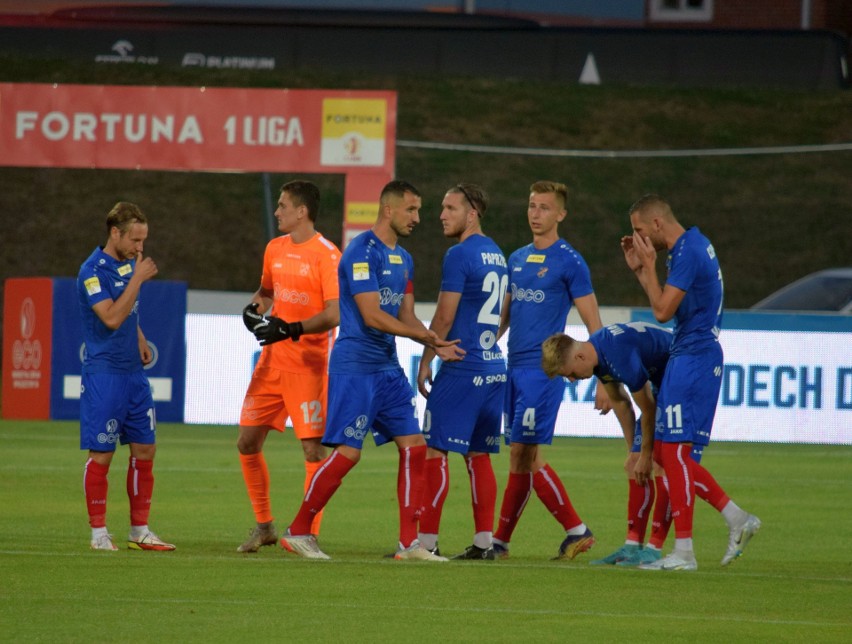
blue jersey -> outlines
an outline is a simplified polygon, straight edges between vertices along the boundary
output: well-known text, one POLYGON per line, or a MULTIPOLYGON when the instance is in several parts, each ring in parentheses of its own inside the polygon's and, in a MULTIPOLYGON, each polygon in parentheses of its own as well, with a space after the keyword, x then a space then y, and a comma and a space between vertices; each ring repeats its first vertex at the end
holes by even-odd
POLYGON ((476 233, 446 251, 443 264, 441 291, 462 294, 459 303, 452 326, 447 335, 447 339, 460 339, 460 347, 467 352, 462 361, 443 363, 440 369, 452 372, 505 373, 505 363, 501 349, 496 343, 496 334, 499 327, 500 309, 508 287, 506 260, 498 246, 488 237, 476 233))
POLYGON ((413 261, 409 253, 399 246, 392 249, 387 246, 371 231, 366 231, 350 242, 343 253, 338 268, 340 315, 339 334, 331 353, 329 364, 329 373, 371 373, 400 368, 396 350, 396 336, 367 327, 354 300, 355 295, 368 292, 378 292, 381 309, 393 317, 397 317, 404 295, 410 291, 413 278, 413 261))
POLYGON ((135 260, 118 261, 98 247, 81 266, 77 280, 77 291, 83 325, 83 333, 86 351, 83 366, 83 373, 131 373, 143 369, 139 348, 138 327, 138 299, 134 304, 130 314, 117 330, 110 330, 91 308, 102 301, 109 299, 115 301, 121 296, 135 268, 135 260))
POLYGON ((612 324, 597 330, 588 338, 597 353, 599 362, 593 373, 603 382, 621 382, 632 392, 639 391, 649 380, 655 388, 659 389, 669 358, 672 339, 671 331, 655 325, 639 322, 612 324))
POLYGON ((672 355, 699 351, 717 342, 722 322, 723 306, 723 284, 722 273, 713 246, 697 227, 691 227, 680 236, 668 254, 667 263, 668 274, 666 283, 685 291, 685 295, 675 313, 672 355))
POLYGON ((533 244, 518 249, 508 259, 511 290, 510 320, 511 330, 508 341, 509 367, 525 366, 541 368, 541 343, 552 334, 564 331, 567 317, 574 300, 593 293, 589 269, 583 257, 566 241, 560 239, 546 249, 536 249, 533 244))

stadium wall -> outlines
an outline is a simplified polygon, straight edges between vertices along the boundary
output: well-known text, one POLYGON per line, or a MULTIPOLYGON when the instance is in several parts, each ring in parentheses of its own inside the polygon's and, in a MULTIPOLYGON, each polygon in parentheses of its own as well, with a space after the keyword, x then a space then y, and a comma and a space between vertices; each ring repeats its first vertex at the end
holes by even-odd
MULTIPOLYGON (((727 311, 721 341, 726 354, 722 388, 713 431, 713 440, 794 443, 852 444, 852 354, 848 351, 852 340, 852 319, 848 316, 771 314, 727 311)), ((238 314, 251 294, 190 291, 187 320, 187 369, 185 423, 237 424, 243 396, 259 353, 257 344, 244 328, 238 314)), ((593 409, 595 380, 567 383, 556 431, 558 436, 621 437, 621 431, 613 414, 602 417, 593 409)), ((422 350, 420 344, 401 338, 396 342, 400 361, 413 386, 422 350)), ((603 306, 601 313, 603 323, 653 321, 648 310, 603 306)), ((588 336, 577 315, 573 311, 566 324, 566 332, 581 340, 588 336)), ((428 324, 435 304, 419 303, 416 308, 417 315, 428 324)), ((416 399, 421 418, 426 403, 420 395, 416 399)), ((506 336, 499 342, 505 351, 506 336)))
POLYGON ((70 21, 49 24, 0 24, 0 53, 12 56, 74 59, 99 65, 105 64, 208 68, 326 70, 347 73, 356 72, 466 75, 504 78, 537 79, 570 83, 583 82, 657 85, 782 87, 804 89, 836 89, 848 86, 848 39, 831 31, 791 31, 540 27, 527 22, 490 24, 487 17, 446 16, 427 12, 407 16, 403 26, 354 20, 349 27, 331 20, 320 22, 307 13, 282 23, 261 19, 234 27, 217 22, 204 24, 70 21))

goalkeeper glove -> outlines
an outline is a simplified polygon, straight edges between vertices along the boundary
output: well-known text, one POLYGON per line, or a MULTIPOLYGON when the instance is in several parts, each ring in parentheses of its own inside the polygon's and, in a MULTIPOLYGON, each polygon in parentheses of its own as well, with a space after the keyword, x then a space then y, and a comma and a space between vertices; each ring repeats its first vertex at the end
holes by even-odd
POLYGON ((252 302, 245 307, 242 312, 242 319, 245 326, 250 332, 254 333, 259 326, 267 323, 264 317, 257 311, 259 306, 257 302, 252 302))
POLYGON ((266 346, 289 338, 294 341, 298 341, 303 332, 303 326, 301 322, 297 322, 289 323, 277 317, 269 316, 271 317, 265 318, 266 324, 259 325, 254 331, 255 336, 260 341, 260 346, 266 346))

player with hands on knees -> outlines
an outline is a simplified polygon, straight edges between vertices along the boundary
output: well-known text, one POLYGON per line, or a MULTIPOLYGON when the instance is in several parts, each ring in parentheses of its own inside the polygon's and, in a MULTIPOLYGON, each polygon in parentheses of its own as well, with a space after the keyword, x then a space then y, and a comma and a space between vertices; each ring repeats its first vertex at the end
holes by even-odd
MULTIPOLYGON (((640 566, 644 569, 672 571, 698 569, 693 546, 694 499, 703 486, 699 482, 702 470, 700 463, 704 449, 709 442, 724 370, 723 350, 719 338, 723 314, 723 275, 714 247, 697 227, 683 228, 667 201, 655 194, 648 194, 636 201, 628 211, 633 234, 623 238, 621 244, 626 262, 647 295, 653 315, 658 322, 674 321, 670 355, 657 397, 657 421, 655 432, 654 459, 665 469, 676 536, 673 552, 658 561, 640 566), (662 252, 667 254, 665 283, 661 286, 656 269, 657 255, 662 252)), ((726 566, 741 555, 747 543, 760 530, 761 520, 728 502, 720 510, 728 523, 730 543, 720 565, 726 566)))
MULTIPOLYGON (((340 251, 314 228, 321 201, 318 187, 309 181, 293 180, 282 186, 275 215, 281 235, 270 241, 265 250, 260 286, 242 312, 243 323, 261 343, 262 351, 244 399, 237 442, 242 472, 256 522, 246 541, 237 548, 241 552, 256 552, 261 546, 275 544, 278 540, 270 499, 270 476, 263 452, 264 444, 269 431, 283 432, 288 417, 303 449, 306 486, 326 455, 321 439, 325 426, 327 397, 327 362, 333 331, 339 322, 337 271, 340 251)), ((311 524, 312 535, 319 534, 321 519, 319 514, 311 524)))

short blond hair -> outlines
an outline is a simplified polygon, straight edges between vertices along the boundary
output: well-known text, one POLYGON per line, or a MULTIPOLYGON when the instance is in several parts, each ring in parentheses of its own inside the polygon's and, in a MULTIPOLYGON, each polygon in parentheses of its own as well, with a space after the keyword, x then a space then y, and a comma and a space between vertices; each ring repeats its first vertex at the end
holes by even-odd
POLYGON ((122 236, 129 231, 132 224, 147 224, 148 220, 137 204, 121 201, 115 204, 107 216, 106 225, 107 234, 109 235, 113 227, 117 228, 122 236))
POLYGON ((530 193, 541 194, 545 194, 552 193, 556 195, 558 201, 561 202, 561 209, 567 209, 568 193, 568 187, 563 183, 545 180, 541 180, 533 183, 530 187, 530 193))
POLYGON ((542 352, 541 365, 543 370, 548 377, 552 378, 558 375, 567 358, 571 356, 579 346, 579 342, 567 335, 562 333, 557 333, 547 338, 542 344, 542 352))

